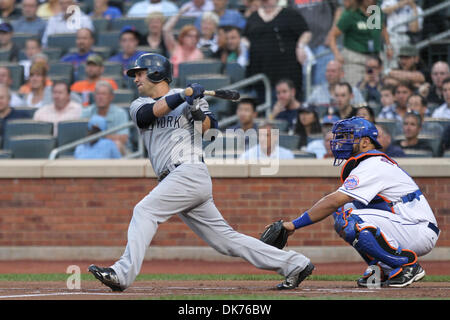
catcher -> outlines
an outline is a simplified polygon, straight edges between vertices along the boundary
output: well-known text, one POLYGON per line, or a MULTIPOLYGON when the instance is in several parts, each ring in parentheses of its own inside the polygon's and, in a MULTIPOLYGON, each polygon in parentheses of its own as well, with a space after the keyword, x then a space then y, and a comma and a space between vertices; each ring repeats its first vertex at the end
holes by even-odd
POLYGON ((356 283, 363 288, 373 285, 396 287, 405 287, 425 277, 425 271, 417 261, 417 257, 429 253, 435 245, 440 233, 433 212, 424 196, 415 182, 396 162, 380 151, 381 147, 377 140, 378 131, 372 123, 362 118, 353 117, 335 123, 332 130, 334 136, 331 142, 331 149, 335 158, 334 165, 339 165, 347 159, 341 171, 342 186, 332 193, 325 196, 299 217, 291 222, 278 221, 269 226, 260 239, 281 249, 286 243, 287 239, 294 231, 322 220, 332 214, 335 219, 334 228, 342 238, 356 249, 369 266, 363 276, 356 283))

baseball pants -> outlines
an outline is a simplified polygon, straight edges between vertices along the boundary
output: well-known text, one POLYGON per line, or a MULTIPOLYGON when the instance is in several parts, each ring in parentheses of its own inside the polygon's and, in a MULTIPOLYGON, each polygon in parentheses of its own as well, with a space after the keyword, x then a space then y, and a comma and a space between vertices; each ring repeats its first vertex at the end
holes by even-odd
POLYGON ((112 267, 116 273, 123 289, 128 287, 132 284, 139 273, 143 262, 146 250, 149 246, 157 230, 159 224, 165 222, 172 216, 176 214, 201 238, 217 251, 225 255, 243 258, 256 267, 262 269, 275 271, 281 275, 286 276, 304 269, 311 262, 308 258, 296 252, 281 250, 266 244, 253 237, 242 234, 236 231, 228 225, 214 204, 212 196, 212 182, 207 167, 204 163, 192 164, 185 163, 175 169, 135 206, 128 231, 128 241, 125 251, 122 256, 112 267))

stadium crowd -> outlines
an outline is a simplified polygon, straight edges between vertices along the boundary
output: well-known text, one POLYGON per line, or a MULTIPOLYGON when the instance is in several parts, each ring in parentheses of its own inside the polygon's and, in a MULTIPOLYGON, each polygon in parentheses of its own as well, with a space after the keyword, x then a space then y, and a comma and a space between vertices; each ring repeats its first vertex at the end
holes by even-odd
MULTIPOLYGON (((187 62, 219 62, 219 68, 212 76, 220 73, 226 84, 261 73, 267 76, 272 86, 271 112, 269 118, 257 113, 256 107, 264 100, 264 88, 257 84, 242 89, 243 100, 215 109, 214 101, 211 106, 219 120, 237 114, 238 122, 228 128, 239 129, 275 128, 280 130, 280 157, 312 156, 317 158, 332 157, 329 149, 330 133, 333 122, 352 116, 362 116, 375 123, 380 131, 380 141, 386 153, 394 157, 418 156, 435 157, 450 156, 450 78, 449 57, 425 61, 417 43, 447 29, 448 17, 445 10, 423 17, 423 10, 444 1, 410 0, 145 0, 140 1, 96 0, 79 1, 71 0, 2 0, 0 6, 0 145, 7 157, 16 157, 9 152, 8 122, 26 119, 53 123, 52 137, 58 138, 58 122, 86 119, 86 136, 129 122, 127 107, 137 95, 134 85, 124 73, 143 52, 156 52, 169 57, 174 69, 174 86, 184 86, 189 76, 182 67, 187 62), (241 71, 240 78, 227 70, 231 65, 241 71)), ((108 143, 102 138, 78 148, 73 155, 77 158, 104 157, 117 158, 133 151, 136 135, 128 128, 104 137, 115 143, 108 143)), ((262 154, 270 157, 271 151, 266 148, 262 154)))

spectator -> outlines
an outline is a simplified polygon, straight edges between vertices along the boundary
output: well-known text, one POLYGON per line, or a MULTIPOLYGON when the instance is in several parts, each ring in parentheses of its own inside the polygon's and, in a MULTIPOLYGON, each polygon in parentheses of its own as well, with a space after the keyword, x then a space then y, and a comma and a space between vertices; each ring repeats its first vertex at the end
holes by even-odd
POLYGON ((381 94, 380 100, 382 108, 379 113, 378 117, 384 119, 389 119, 390 116, 395 116, 395 96, 396 86, 388 85, 383 85, 383 86, 380 91, 380 96, 381 94))
POLYGON ((351 85, 347 82, 338 83, 335 87, 335 91, 334 95, 336 100, 336 109, 334 113, 337 116, 341 119, 345 119, 350 118, 356 115, 357 109, 350 103, 353 97, 353 93, 351 85))
POLYGON ((120 38, 120 45, 121 51, 117 54, 109 58, 109 62, 118 62, 122 64, 122 68, 124 73, 124 77, 126 77, 125 71, 130 68, 134 63, 137 58, 145 52, 138 50, 141 35, 134 26, 130 26, 126 25, 121 29, 120 38))
POLYGON ((442 138, 442 148, 443 152, 448 151, 450 150, 450 126, 447 126, 445 130, 444 131, 442 138))
POLYGON ((289 130, 293 129, 294 124, 297 120, 298 110, 301 106, 301 102, 296 99, 296 91, 293 82, 289 79, 281 79, 275 86, 277 100, 273 108, 271 116, 272 119, 279 119, 287 121, 289 125, 289 130))
MULTIPOLYGON (((48 74, 49 67, 48 62, 48 56, 42 53, 36 53, 32 58, 31 62, 31 66, 38 63, 41 64, 45 65, 46 69, 46 73, 48 74)), ((19 89, 19 93, 22 95, 26 95, 31 92, 31 88, 29 79, 28 78, 27 82, 22 85, 19 89)), ((53 83, 52 83, 51 79, 47 76, 45 85, 51 87, 53 83)))
POLYGON ((380 90, 382 86, 382 80, 381 75, 383 66, 382 65, 382 60, 378 57, 371 57, 366 61, 365 68, 365 72, 364 77, 357 85, 358 89, 360 90, 365 101, 369 104, 380 105, 380 90))
POLYGON ((40 41, 38 38, 32 38, 34 37, 27 39, 25 42, 25 49, 24 51, 26 58, 19 61, 19 64, 23 66, 24 70, 24 80, 28 80, 29 78, 29 74, 33 56, 37 54, 42 53, 42 49, 40 41))
POLYGON ((311 105, 307 105, 298 109, 298 114, 294 130, 294 134, 300 137, 298 148, 299 149, 306 147, 312 136, 316 135, 321 133, 321 126, 315 106, 311 105))
POLYGON ((424 97, 419 94, 415 93, 414 93, 408 98, 407 103, 407 111, 409 112, 411 111, 415 112, 420 115, 422 122, 423 122, 425 117, 429 117, 430 113, 427 106, 427 101, 424 97))
POLYGON ((173 75, 176 79, 178 76, 178 67, 180 63, 204 59, 203 53, 197 47, 200 36, 199 32, 193 25, 187 24, 181 29, 177 39, 175 37, 173 33, 173 29, 176 23, 183 13, 181 10, 178 14, 170 18, 163 27, 163 33, 165 41, 170 57, 170 61, 173 67, 173 75))
POLYGON ((217 31, 218 29, 219 17, 213 12, 204 12, 201 18, 200 38, 197 47, 200 49, 208 49, 211 55, 217 53, 219 48, 217 31))
POLYGON ((419 139, 419 134, 421 130, 422 126, 422 121, 419 115, 414 112, 407 112, 403 119, 403 131, 404 139, 396 142, 396 144, 400 146, 403 150, 411 149, 418 150, 422 150, 433 151, 432 148, 427 141, 419 139))
POLYGON ((122 17, 122 13, 119 8, 118 8, 114 6, 109 6, 108 1, 109 0, 94 0, 94 6, 93 11, 88 15, 92 18, 104 18, 110 20, 116 19, 122 17))
POLYGON ((395 119, 399 121, 403 121, 403 117, 407 114, 407 101, 409 97, 414 93, 414 88, 411 82, 405 81, 401 81, 395 90, 394 100, 395 102, 395 108, 391 108, 387 109, 383 108, 379 114, 379 118, 386 119, 395 119))
POLYGON ((173 2, 166 0, 144 0, 135 3, 132 5, 127 14, 128 17, 146 17, 152 12, 156 11, 161 12, 167 17, 175 15, 178 11, 178 7, 173 2))
POLYGON ((316 58, 312 71, 312 84, 315 85, 323 84, 326 80, 325 75, 327 65, 329 61, 334 60, 334 56, 332 52, 329 51, 326 40, 328 34, 333 24, 333 14, 338 5, 336 0, 320 0, 316 1, 296 1, 296 6, 299 11, 307 23, 312 34, 311 41, 307 44, 316 58))
POLYGON ((379 17, 380 26, 367 25, 372 22, 370 22, 371 11, 367 7, 378 4, 376 0, 355 0, 355 6, 348 10, 344 10, 337 23, 331 30, 328 38, 330 47, 334 54, 336 60, 343 64, 346 80, 354 87, 361 79, 361 75, 364 74, 365 64, 367 60, 371 55, 375 55, 379 56, 382 50, 382 39, 387 47, 386 54, 389 60, 393 55, 392 46, 390 45, 389 36, 383 22, 384 14, 379 17), (343 50, 339 51, 337 45, 337 39, 340 35, 344 35, 343 46, 343 50))
MULTIPOLYGON (((249 17, 243 34, 250 43, 249 58, 249 64, 247 68, 247 74, 250 76, 260 73, 264 73, 273 85, 283 78, 290 78, 294 83, 298 99, 302 100, 302 64, 306 58, 306 54, 304 48, 311 34, 306 23, 301 14, 294 9, 290 8, 284 8, 277 6, 276 0, 263 0, 260 8, 249 17)), ((262 97, 262 89, 258 86, 256 89, 259 97, 262 97)))
POLYGON ((434 63, 431 70, 431 74, 432 84, 426 83, 419 88, 419 92, 424 96, 431 105, 441 105, 445 102, 442 91, 442 83, 444 79, 450 77, 450 68, 448 63, 443 61, 439 61, 434 63))
POLYGON ((40 39, 42 38, 44 31, 46 27, 46 22, 37 16, 38 3, 39 5, 38 0, 22 0, 22 15, 19 19, 12 22, 13 27, 15 32, 32 34, 40 39))
POLYGON ((47 86, 46 79, 47 81, 47 65, 41 62, 33 64, 30 70, 30 78, 28 82, 30 87, 30 92, 24 96, 25 103, 24 105, 28 107, 39 108, 52 103, 52 91, 51 86, 47 86))
MULTIPOLYGON (((114 96, 114 91, 113 87, 109 82, 103 81, 98 81, 95 88, 94 97, 94 104, 82 109, 81 118, 90 118, 96 115, 103 116, 106 120, 108 128, 113 128, 128 122, 129 118, 127 112, 123 109, 111 103, 113 102, 114 96)), ((123 155, 126 153, 128 139, 130 134, 129 128, 125 128, 115 133, 109 135, 106 137, 115 142, 116 145, 123 155)))
POLYGON ((85 62, 88 57, 89 56, 94 53, 92 49, 94 45, 95 41, 95 37, 93 32, 89 29, 85 28, 80 28, 76 33, 76 44, 77 52, 69 53, 63 56, 60 60, 62 62, 68 62, 72 63, 74 67, 74 71, 75 79, 77 79, 77 73, 78 68, 81 63, 85 62))
MULTIPOLYGON (((0 132, 1 136, 0 137, 4 137, 4 132, 6 124, 9 120, 29 118, 29 114, 24 111, 11 108, 10 103, 10 91, 7 85, 1 83, 0 86, 0 132)), ((3 143, 4 143, 3 139, 0 139, 1 146, 3 149, 3 143)))
POLYGON ((61 12, 61 7, 59 1, 60 0, 48 0, 48 1, 39 5, 37 12, 38 17, 42 18, 43 19, 48 19, 56 15, 61 12))
POLYGON ((309 142, 304 150, 305 151, 310 153, 314 153, 317 159, 330 158, 334 158, 334 157, 331 150, 330 143, 330 142, 333 138, 333 134, 331 130, 331 129, 327 130, 322 130, 322 138, 320 139, 315 139, 309 142))
POLYGON ((10 89, 12 84, 12 82, 11 73, 9 68, 5 66, 0 66, 0 84, 5 86, 8 88, 9 100, 9 105, 14 108, 19 107, 24 105, 24 102, 20 96, 14 91, 10 89))
POLYGON ((411 81, 414 85, 414 86, 418 87, 426 81, 425 71, 419 70, 419 53, 417 49, 413 46, 405 46, 400 48, 399 53, 399 63, 398 61, 399 69, 388 70, 387 74, 391 77, 400 81, 411 81))
MULTIPOLYGON (((314 104, 320 106, 335 106, 335 86, 339 83, 344 80, 344 72, 341 64, 334 60, 329 62, 326 68, 326 72, 325 76, 327 81, 324 83, 316 87, 308 98, 307 102, 310 104, 314 104)), ((357 87, 352 87, 353 97, 351 103, 355 105, 365 103, 364 99, 361 93, 357 87)))
POLYGON ((367 106, 362 106, 358 107, 356 111, 356 115, 357 117, 361 117, 375 124, 375 115, 374 111, 371 107, 366 105, 367 106))
POLYGON ((254 99, 250 98, 241 98, 238 103, 236 113, 239 123, 234 126, 230 127, 230 129, 241 129, 245 132, 250 129, 259 129, 255 122, 255 118, 257 117, 256 107, 256 103, 254 99))
POLYGON ((422 9, 415 3, 415 0, 384 0, 381 5, 381 8, 386 15, 386 21, 387 29, 393 49, 394 57, 393 61, 398 56, 400 47, 412 44, 409 34, 418 35, 423 26, 423 16, 413 21, 408 24, 398 25, 413 17, 417 17, 423 13, 422 9))
POLYGON ((22 16, 22 11, 17 8, 16 7, 16 1, 14 0, 4 0, 0 1, 0 17, 2 21, 10 21, 18 19, 22 16))
POLYGON ((252 13, 253 13, 259 9, 261 5, 261 0, 243 0, 242 2, 245 8, 244 11, 243 15, 246 20, 252 13))
POLYGON ((72 34, 79 30, 85 28, 94 31, 94 27, 90 17, 85 14, 80 10, 74 9, 76 4, 75 0, 59 0, 61 11, 57 14, 49 18, 42 40, 43 47, 47 47, 48 37, 53 34, 58 34, 67 33, 72 34))
POLYGON ((90 101, 90 93, 94 92, 98 81, 105 81, 109 82, 113 89, 116 90, 118 89, 118 85, 113 79, 107 78, 102 77, 104 70, 103 59, 100 55, 96 54, 91 54, 86 61, 86 65, 85 69, 86 79, 77 81, 71 85, 71 91, 81 94, 83 101, 83 106, 89 105, 90 101))
POLYGON ((271 131, 275 127, 269 122, 265 122, 259 127, 258 134, 259 140, 258 144, 252 147, 245 152, 240 156, 240 159, 247 160, 253 160, 276 159, 280 160, 283 159, 294 159, 294 154, 289 150, 280 146, 279 147, 278 135, 276 135, 271 131))
POLYGON ((247 42, 241 40, 241 30, 236 27, 230 26, 225 28, 225 43, 224 47, 219 50, 217 54, 223 64, 237 62, 241 67, 246 68, 249 63, 249 51, 247 42))
POLYGON ((149 14, 146 20, 148 28, 148 31, 146 39, 145 45, 147 45, 150 49, 155 50, 159 53, 164 56, 168 56, 166 45, 164 41, 163 34, 162 29, 163 31, 163 26, 165 22, 165 16, 160 12, 155 11, 149 14))
POLYGON ((199 17, 203 15, 204 13, 213 11, 214 9, 214 5, 212 0, 190 0, 182 5, 179 10, 183 10, 185 16, 194 17, 199 17), (186 12, 184 10, 187 8, 186 12))
POLYGON ((54 130, 53 132, 54 136, 57 136, 57 124, 61 121, 72 120, 76 120, 80 118, 81 114, 82 108, 81 104, 71 101, 70 94, 70 89, 69 84, 61 81, 58 81, 53 84, 52 93, 52 97, 53 103, 42 107, 37 110, 34 114, 33 120, 52 122, 54 125, 54 130))
MULTIPOLYGON (((74 155, 75 159, 117 159, 122 157, 117 147, 113 141, 104 137, 77 146, 75 150, 74 155)), ((107 125, 106 121, 102 116, 95 115, 88 121, 88 136, 96 134, 107 129, 107 125)))
POLYGON ((450 78, 446 78, 443 82, 442 85, 442 89, 443 95, 445 102, 432 113, 432 117, 435 118, 443 118, 450 119, 450 78))
POLYGON ((379 151, 381 151, 388 155, 390 157, 396 158, 397 157, 406 157, 406 156, 402 148, 398 145, 393 144, 392 142, 392 138, 390 134, 383 125, 377 124, 376 123, 376 127, 378 131, 378 135, 377 140, 383 148, 379 151))
MULTIPOLYGON (((246 27, 246 19, 236 10, 231 9, 227 9, 228 4, 228 0, 213 0, 214 8, 213 12, 218 15, 219 19, 219 26, 234 26, 239 28, 242 30, 246 27)), ((201 17, 197 17, 194 25, 199 31, 201 28, 201 17)))
POLYGON ((9 51, 9 54, 8 61, 13 62, 17 62, 18 60, 20 49, 12 40, 13 32, 13 28, 11 24, 7 22, 2 22, 4 23, 0 23, 0 50, 5 51, 9 51))

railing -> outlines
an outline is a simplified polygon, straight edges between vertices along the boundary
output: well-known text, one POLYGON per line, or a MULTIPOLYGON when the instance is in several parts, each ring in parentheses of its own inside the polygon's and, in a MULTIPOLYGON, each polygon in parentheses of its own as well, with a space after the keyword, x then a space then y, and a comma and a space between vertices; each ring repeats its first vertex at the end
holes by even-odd
MULTIPOLYGON (((81 144, 87 143, 96 140, 100 138, 114 133, 121 130, 128 128, 135 127, 134 122, 130 121, 123 124, 100 132, 72 142, 68 144, 59 147, 52 150, 49 156, 49 160, 55 160, 58 154, 62 153, 62 152, 70 150, 81 144)), ((142 157, 144 154, 144 150, 142 138, 139 135, 138 140, 138 151, 128 154, 123 157, 128 159, 142 157)))

